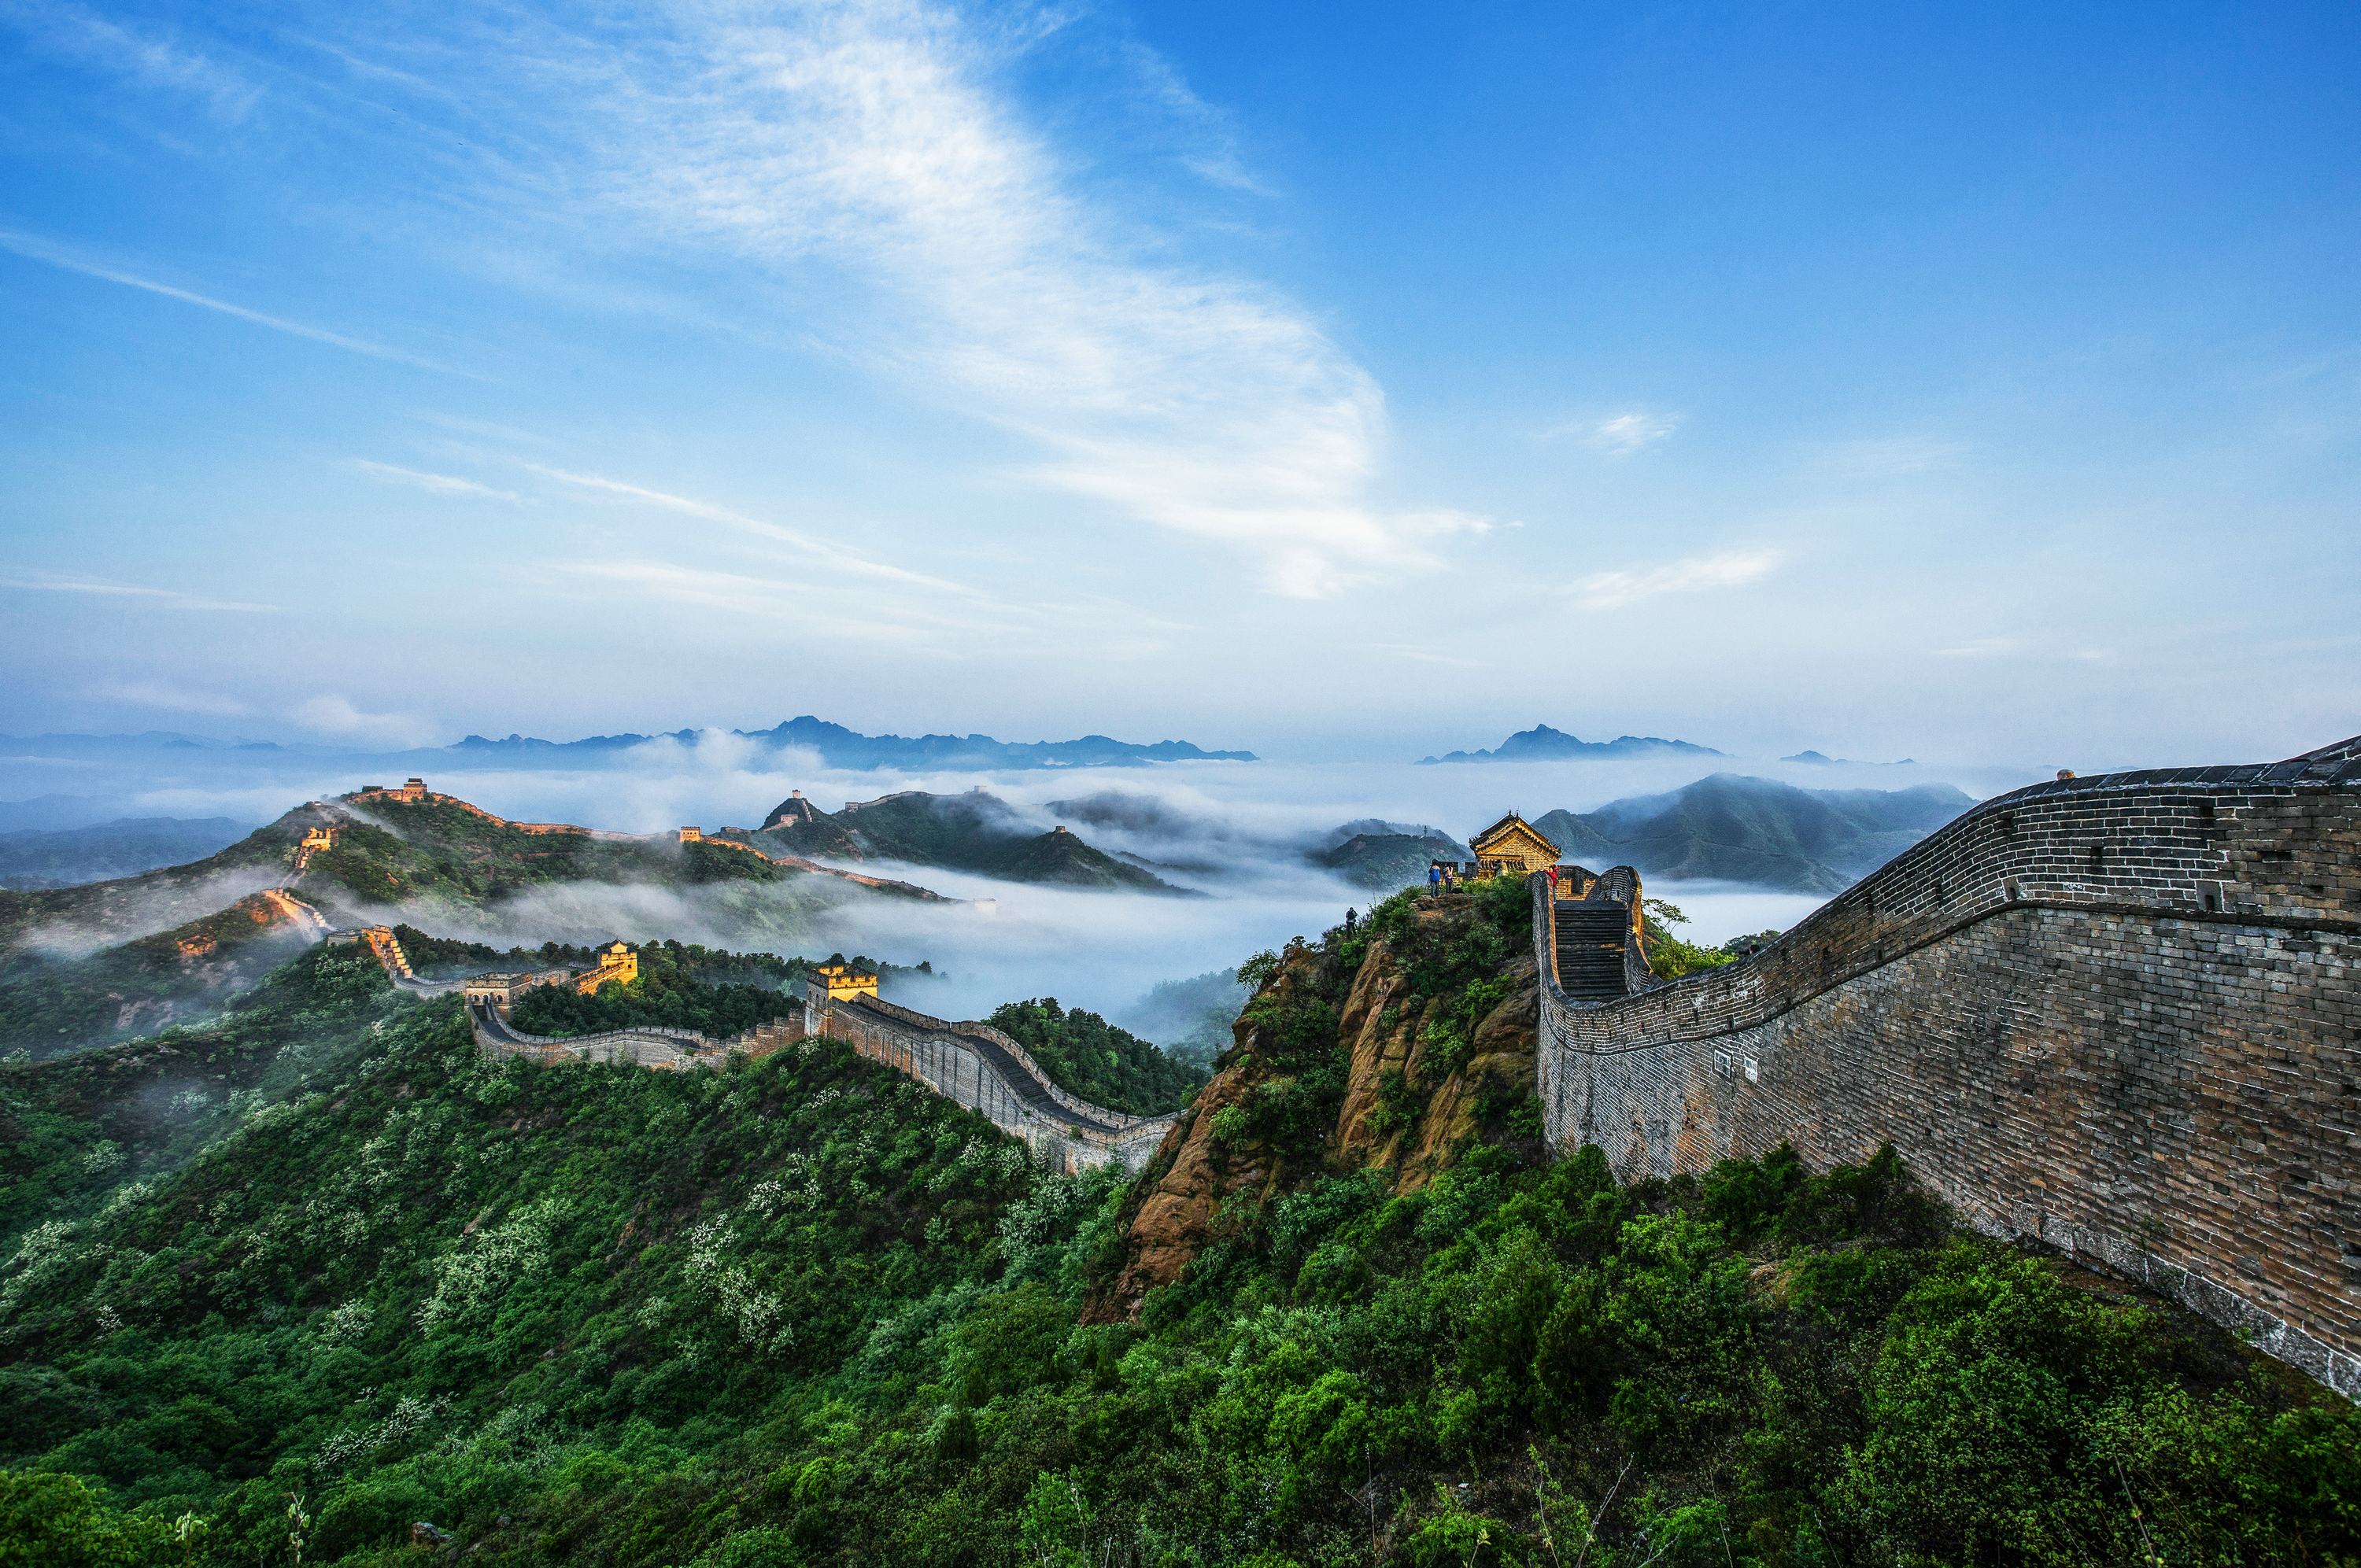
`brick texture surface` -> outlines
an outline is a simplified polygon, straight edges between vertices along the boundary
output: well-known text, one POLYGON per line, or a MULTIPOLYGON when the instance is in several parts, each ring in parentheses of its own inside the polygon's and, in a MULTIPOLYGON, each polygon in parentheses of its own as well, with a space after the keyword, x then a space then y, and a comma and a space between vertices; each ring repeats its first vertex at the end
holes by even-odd
MULTIPOLYGON (((2361 762, 2339 760, 2122 774, 2035 786, 1983 804, 1847 892, 1756 957, 1598 1004, 1543 986, 1540 1087, 1554 1143, 1598 1145, 1625 1177, 1692 1171, 1790 1141, 1814 1166, 1860 1160, 1887 1140, 1972 1223, 1997 1234, 2031 1234, 2152 1284, 2351 1396, 2361 1397, 2361 1065, 2355 956, 2361 936, 2361 762)), ((1536 878, 1536 933, 1546 942, 1552 904, 1536 878)))

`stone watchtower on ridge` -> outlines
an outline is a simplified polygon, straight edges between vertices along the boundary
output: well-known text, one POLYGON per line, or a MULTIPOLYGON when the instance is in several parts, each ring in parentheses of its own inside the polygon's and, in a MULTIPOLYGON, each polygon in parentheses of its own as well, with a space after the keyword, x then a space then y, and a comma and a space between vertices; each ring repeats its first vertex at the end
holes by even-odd
POLYGON ((818 966, 811 971, 813 980, 822 985, 827 1002, 847 1002, 861 995, 874 999, 878 996, 878 976, 873 972, 862 973, 841 962, 818 966))
POLYGON ((1473 874, 1480 876, 1505 874, 1522 876, 1545 870, 1558 862, 1562 850, 1522 819, 1519 813, 1512 811, 1469 840, 1474 857, 1473 874))

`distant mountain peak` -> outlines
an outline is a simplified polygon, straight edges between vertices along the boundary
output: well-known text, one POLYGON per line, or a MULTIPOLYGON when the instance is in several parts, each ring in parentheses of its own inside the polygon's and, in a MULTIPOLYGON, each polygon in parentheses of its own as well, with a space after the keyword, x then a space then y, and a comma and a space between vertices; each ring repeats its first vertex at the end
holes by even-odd
POLYGON ((1779 759, 1784 762, 1822 766, 1916 766, 1915 759, 1905 758, 1891 763, 1870 763, 1829 757, 1815 749, 1806 751, 1779 759))
POLYGON ((1727 754, 1715 749, 1679 740, 1624 735, 1610 742, 1587 741, 1543 723, 1511 735, 1495 750, 1451 752, 1440 757, 1430 755, 1421 760, 1422 765, 1441 763, 1622 758, 1655 755, 1682 755, 1719 757, 1727 754))

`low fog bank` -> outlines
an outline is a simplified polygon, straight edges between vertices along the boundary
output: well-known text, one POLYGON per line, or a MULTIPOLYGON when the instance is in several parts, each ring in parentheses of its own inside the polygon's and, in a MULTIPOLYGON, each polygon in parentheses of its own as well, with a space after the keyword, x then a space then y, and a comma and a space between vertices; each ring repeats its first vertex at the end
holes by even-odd
MULTIPOLYGON (((1356 821, 1429 826, 1462 842, 1513 808, 1532 818, 1559 806, 1584 814, 1620 798, 1673 791, 1719 771, 1748 773, 1812 789, 1901 789, 1942 781, 1981 796, 2032 781, 2023 772, 1801 764, 1694 757, 1471 764, 1179 763, 1154 767, 1002 773, 851 773, 820 767, 817 759, 712 734, 691 745, 665 740, 620 754, 611 766, 570 773, 495 769, 430 773, 429 784, 504 817, 661 834, 684 825, 754 828, 794 788, 828 811, 906 789, 953 795, 982 786, 1007 803, 1024 830, 1066 824, 1093 844, 1152 863, 1165 879, 1211 894, 1195 901, 1007 883, 932 867, 862 862, 862 872, 903 878, 957 900, 994 900, 996 909, 875 896, 820 879, 678 889, 627 884, 581 884, 540 890, 492 912, 421 905, 355 912, 500 947, 656 937, 818 957, 838 950, 904 965, 929 960, 949 981, 925 1002, 928 1010, 976 1017, 1001 1002, 1038 995, 1115 1014, 1158 984, 1220 970, 1297 935, 1312 936, 1383 894, 1342 880, 1305 859, 1356 821)), ((289 771, 279 782, 131 789, 132 781, 104 781, 143 815, 270 818, 304 801, 392 780, 289 771)), ((1690 916, 1686 938, 1708 944, 1801 920, 1820 900, 1727 883, 1650 883, 1690 916)))
MULTIPOLYGON (((429 767, 428 783, 512 819, 568 821, 626 831, 660 832, 685 824, 752 826, 792 788, 802 787, 825 809, 907 788, 953 794, 979 785, 1046 815, 1048 803, 1108 793, 1166 800, 1173 811, 1209 816, 1252 841, 1317 830, 1360 817, 1428 822, 1459 838, 1513 806, 1532 817, 1557 806, 1585 813, 1620 796, 1662 793, 1718 772, 1745 773, 1811 788, 1900 789, 1941 781, 1982 797, 2048 776, 2045 769, 1975 764, 1893 766, 1782 762, 1776 759, 1680 757, 1422 765, 1401 762, 1180 762, 1133 767, 981 773, 831 770, 812 752, 771 748, 718 730, 686 743, 666 738, 613 754, 604 765, 567 772, 506 768, 429 767)), ((63 792, 87 799, 90 822, 123 816, 226 817, 267 822, 295 804, 400 778, 356 773, 348 763, 292 754, 167 751, 102 768, 79 759, 0 758, 0 804, 63 792)), ((45 807, 43 827, 81 826, 45 807)), ((2089 758, 2067 762, 2089 773, 2106 765, 2089 758)))
MULTIPOLYGON (((54 960, 79 959, 103 949, 160 933, 220 911, 247 895, 280 884, 285 872, 277 867, 246 867, 184 881, 168 880, 144 885, 126 880, 119 889, 109 889, 93 916, 42 919, 27 915, 20 924, 12 917, 5 929, 6 949, 54 960)), ((37 893, 22 896, 36 902, 43 896, 37 893)), ((38 903, 27 902, 27 910, 38 909, 38 903)), ((84 888, 61 891, 81 894, 84 888)))

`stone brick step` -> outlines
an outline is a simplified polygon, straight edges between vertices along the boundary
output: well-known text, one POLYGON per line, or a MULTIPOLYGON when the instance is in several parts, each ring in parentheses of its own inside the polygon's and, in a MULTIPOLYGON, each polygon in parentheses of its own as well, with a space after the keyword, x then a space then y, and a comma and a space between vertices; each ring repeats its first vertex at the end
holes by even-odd
POLYGON ((1579 1001, 1601 1000, 1626 994, 1624 951, 1630 930, 1628 906, 1619 904, 1574 907, 1561 904, 1554 911, 1554 931, 1558 986, 1570 998, 1579 1001))

